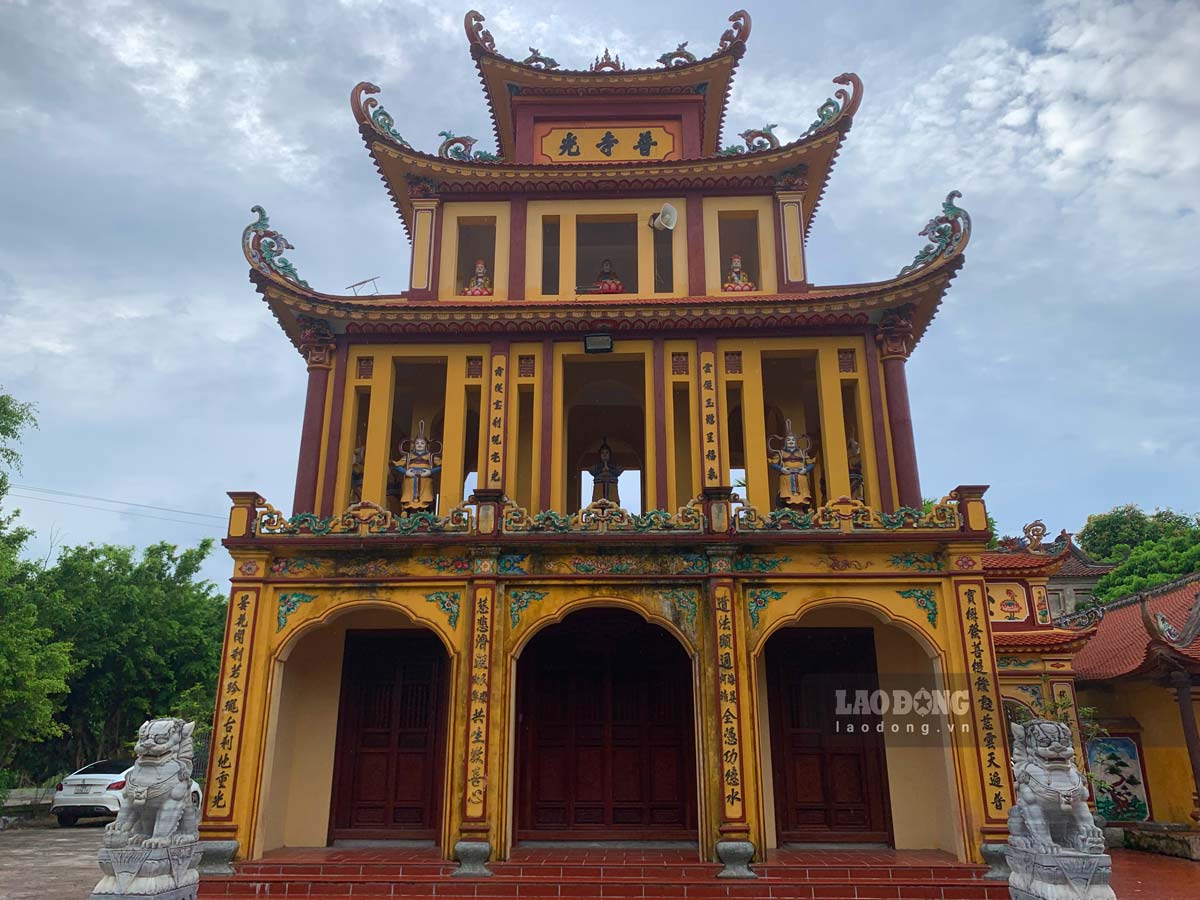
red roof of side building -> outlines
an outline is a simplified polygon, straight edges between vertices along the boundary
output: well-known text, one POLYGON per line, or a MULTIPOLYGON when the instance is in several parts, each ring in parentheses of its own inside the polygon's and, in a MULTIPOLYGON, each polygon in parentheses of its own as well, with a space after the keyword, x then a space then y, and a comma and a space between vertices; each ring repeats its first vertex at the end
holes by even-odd
POLYGON ((1094 635, 1095 629, 1075 630, 1053 628, 1039 631, 994 631, 992 636, 994 645, 997 650, 1014 651, 1022 650, 1031 652, 1046 651, 1072 652, 1085 644, 1094 635))
POLYGON ((1104 615, 1095 636, 1074 659, 1077 679, 1081 681, 1099 681, 1155 671, 1164 658, 1174 664, 1200 672, 1200 572, 1150 590, 1138 593, 1106 605, 1104 615))
POLYGON ((1070 554, 1055 574, 1061 578, 1078 578, 1101 577, 1114 569, 1116 565, 1096 561, 1072 542, 1069 546, 1070 554))

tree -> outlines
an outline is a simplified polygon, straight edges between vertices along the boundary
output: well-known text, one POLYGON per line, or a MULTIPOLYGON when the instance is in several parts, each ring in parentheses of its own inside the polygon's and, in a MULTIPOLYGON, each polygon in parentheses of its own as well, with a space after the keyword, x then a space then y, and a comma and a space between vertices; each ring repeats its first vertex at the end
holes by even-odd
MULTIPOLYGON (((67 691, 66 677, 70 667, 70 645, 54 639, 51 630, 39 624, 39 610, 30 590, 38 575, 38 568, 19 555, 32 532, 15 524, 14 514, 0 514, 0 773, 10 765, 21 743, 53 737, 63 729, 55 719, 58 697, 67 691)), ((18 402, 0 389, 0 504, 7 494, 9 469, 20 466, 20 454, 12 445, 18 441, 24 429, 36 426, 32 404, 18 402)))
POLYGON ((200 696, 209 698, 204 718, 209 718, 215 693, 225 616, 225 600, 211 582, 197 579, 200 567, 213 545, 207 539, 198 546, 181 551, 166 542, 149 546, 138 559, 132 547, 105 545, 66 548, 37 581, 41 625, 72 645, 74 663, 62 717, 69 730, 66 738, 38 750, 48 760, 40 767, 45 774, 108 756, 128 754, 131 737, 144 719, 176 714, 182 702, 194 713, 200 696))
POLYGON ((1095 595, 1100 602, 1105 603, 1168 582, 1185 575, 1200 571, 1200 529, 1193 529, 1154 540, 1145 541, 1134 548, 1125 560, 1119 563, 1116 568, 1103 576, 1097 584, 1095 595))
POLYGON ((1145 542, 1188 533, 1200 533, 1200 517, 1182 514, 1169 509, 1157 509, 1149 515, 1134 503, 1114 508, 1106 513, 1089 516, 1086 524, 1076 537, 1080 547, 1092 557, 1105 562, 1119 563, 1128 558, 1134 549, 1145 542))

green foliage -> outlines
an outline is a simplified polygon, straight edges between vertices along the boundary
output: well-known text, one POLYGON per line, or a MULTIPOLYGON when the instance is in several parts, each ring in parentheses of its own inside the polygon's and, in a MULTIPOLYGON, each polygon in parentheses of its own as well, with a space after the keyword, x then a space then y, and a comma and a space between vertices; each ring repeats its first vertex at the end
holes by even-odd
POLYGON ((1132 550, 1124 561, 1099 580, 1094 595, 1102 603, 1107 603, 1124 596, 1172 581, 1182 576, 1200 571, 1200 528, 1141 543, 1132 550))
MULTIPOLYGON (((55 721, 56 699, 68 689, 65 680, 70 667, 69 646, 55 638, 52 631, 39 623, 39 609, 29 591, 40 572, 35 565, 21 558, 20 553, 32 532, 14 524, 16 515, 0 515, 0 775, 7 779, 10 774, 5 772, 22 744, 51 737, 61 732, 61 726, 55 721)), ((0 391, 0 503, 7 493, 7 468, 20 465, 19 452, 10 445, 18 440, 23 429, 35 424, 31 405, 17 402, 13 397, 0 391)))
POLYGON ((1157 509, 1149 515, 1135 504, 1126 504, 1101 514, 1092 515, 1076 537, 1078 545, 1092 557, 1105 562, 1120 563, 1128 558, 1135 549, 1146 542, 1189 533, 1200 535, 1200 517, 1187 515, 1168 509, 1157 509))
POLYGON ((71 645, 72 668, 61 716, 69 731, 63 739, 48 743, 22 760, 35 774, 73 768, 95 759, 127 753, 137 728, 145 719, 187 712, 205 722, 211 719, 225 615, 225 602, 212 583, 198 579, 199 570, 213 543, 206 540, 199 547, 182 550, 166 543, 151 545, 138 559, 133 548, 108 545, 65 548, 54 566, 41 573, 36 588, 40 625, 71 645))
POLYGON ((24 429, 37 427, 33 404, 19 402, 11 395, 5 393, 0 385, 0 469, 20 468, 20 453, 11 445, 19 440, 24 429))

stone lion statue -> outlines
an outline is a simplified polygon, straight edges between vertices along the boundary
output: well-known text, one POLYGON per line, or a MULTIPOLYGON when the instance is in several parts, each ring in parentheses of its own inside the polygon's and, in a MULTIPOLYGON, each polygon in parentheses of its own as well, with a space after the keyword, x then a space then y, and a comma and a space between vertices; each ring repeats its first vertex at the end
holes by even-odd
POLYGON ((1096 825, 1087 803, 1089 791, 1086 780, 1076 766, 1072 735, 1069 727, 1062 723, 1041 718, 1021 724, 1012 724, 1012 763, 1017 800, 1009 813, 1010 847, 1031 852, 1056 854, 1068 850, 1084 853, 1102 853, 1104 849, 1103 833, 1096 825))
POLYGON ((104 845, 111 848, 127 847, 162 848, 198 841, 198 812, 189 797, 194 757, 192 738, 196 723, 174 718, 148 720, 140 727, 136 746, 137 760, 126 779, 121 808, 115 821, 106 826, 104 845))

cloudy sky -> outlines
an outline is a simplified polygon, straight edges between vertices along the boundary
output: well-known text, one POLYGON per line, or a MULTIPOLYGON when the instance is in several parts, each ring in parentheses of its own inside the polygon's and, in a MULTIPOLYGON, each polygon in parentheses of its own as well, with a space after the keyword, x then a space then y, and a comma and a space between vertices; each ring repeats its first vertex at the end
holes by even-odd
MULTIPOLYGON (((288 255, 313 287, 334 292, 371 275, 389 293, 406 287, 408 254, 404 233, 356 131, 347 96, 358 80, 376 81, 402 135, 431 151, 442 128, 476 136, 491 150, 491 130, 462 27, 463 6, 397 0, 213 2, 0 1, 0 326, 7 339, 0 385, 37 405, 41 428, 27 437, 18 485, 146 504, 142 518, 23 497, 9 501, 40 534, 34 552, 45 554, 52 543, 190 541, 220 533, 223 519, 229 489, 256 489, 281 507, 290 504, 305 383, 305 368, 248 282, 238 240, 252 204, 260 203, 297 248, 288 255)), ((960 483, 990 483, 989 505, 1007 532, 1038 516, 1054 531, 1122 502, 1200 510, 1200 406, 1195 395, 1200 314, 1200 4, 1167 0, 933 3, 910 0, 808 4, 764 0, 750 8, 755 23, 727 117, 727 134, 771 122, 785 141, 803 131, 843 70, 861 75, 866 95, 816 220, 809 251, 810 278, 824 284, 890 278, 923 242, 916 233, 950 189, 959 189, 976 225, 966 265, 908 368, 924 493, 939 496, 960 483)), ((521 59, 531 45, 578 69, 608 46, 630 65, 646 65, 684 39, 699 56, 714 49, 731 5, 675 0, 613 3, 497 3, 482 10, 501 52, 521 59)), ((216 581, 229 574, 222 551, 207 570, 216 581)), ((40 492, 42 497, 97 507, 100 502, 40 492)))

